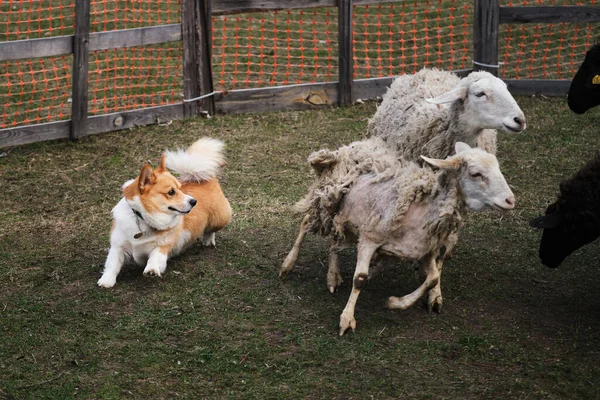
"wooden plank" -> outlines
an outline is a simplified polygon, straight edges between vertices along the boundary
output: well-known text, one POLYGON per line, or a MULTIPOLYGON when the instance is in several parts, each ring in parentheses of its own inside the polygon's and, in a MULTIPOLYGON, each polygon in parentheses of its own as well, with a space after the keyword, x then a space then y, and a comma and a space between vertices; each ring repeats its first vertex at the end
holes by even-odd
POLYGON ((8 128, 0 130, 0 148, 21 145, 43 141, 69 138, 71 127, 71 121, 69 120, 55 122, 31 125, 12 128, 8 128))
MULTIPOLYGON (((168 124, 170 121, 183 118, 183 105, 179 103, 170 105, 153 107, 119 113, 115 113, 88 117, 88 128, 85 135, 96 134, 148 125, 164 124, 168 124)), ((0 148, 50 140, 65 139, 70 137, 71 124, 70 120, 10 128, 0 130, 0 148)))
POLYGON ((474 11, 473 28, 474 30, 473 43, 474 48, 473 53, 473 68, 476 70, 481 70, 489 72, 496 76, 498 75, 498 48, 499 26, 499 0, 474 0, 474 11))
MULTIPOLYGON (((212 59, 212 0, 200 0, 200 15, 199 21, 200 25, 196 27, 199 31, 199 46, 198 50, 200 71, 201 95, 205 95, 213 92, 212 59)), ((206 111, 209 115, 213 115, 215 111, 215 103, 213 95, 201 100, 201 108, 206 111)))
POLYGON ((296 9, 318 7, 333 7, 337 6, 337 0, 214 0, 212 7, 214 15, 225 14, 244 13, 265 10, 273 10, 296 9))
POLYGON ((167 124, 173 120, 184 118, 183 104, 179 103, 170 105, 145 108, 136 110, 122 112, 88 117, 88 129, 87 134, 89 135, 149 125, 162 124, 167 124))
POLYGON ((535 6, 533 7, 501 7, 499 21, 502 24, 544 23, 587 23, 600 22, 600 7, 596 6, 535 6))
POLYGON ((101 32, 90 34, 90 51, 143 46, 162 43, 178 41, 182 39, 182 31, 181 24, 172 24, 168 25, 164 25, 148 27, 101 32))
MULTIPOLYGON (((103 32, 89 33, 89 51, 142 46, 182 40, 182 30, 180 24, 167 25, 103 32)), ((0 61, 5 61, 58 56, 73 53, 73 35, 48 38, 0 42, 0 61)))
POLYGON ((352 104, 353 63, 353 50, 352 41, 353 31, 352 27, 353 7, 353 0, 339 0, 338 17, 338 46, 339 50, 338 59, 339 83, 338 94, 339 98, 338 101, 340 106, 344 106, 352 104))
POLYGON ((510 80, 504 80, 507 84, 509 91, 514 95, 534 95, 557 96, 567 96, 571 84, 571 80, 510 80))
MULTIPOLYGON (((201 92, 200 70, 199 57, 199 42, 200 40, 198 27, 200 23, 200 2, 197 0, 182 0, 182 24, 183 56, 183 87, 185 99, 191 99, 200 96, 201 92)), ((200 102, 186 102, 184 105, 184 113, 185 117, 190 117, 196 115, 200 112, 200 102)))
POLYGON ((89 51, 90 5, 89 0, 76 0, 75 9, 76 16, 75 21, 75 31, 73 39, 73 59, 72 82, 72 95, 71 130, 70 137, 73 141, 85 135, 87 126, 88 96, 88 69, 89 65, 88 60, 89 51))
MULTIPOLYGON (((338 0, 213 0, 213 15, 246 13, 269 10, 276 10, 297 9, 323 7, 334 7, 338 6, 338 0)), ((354 0, 354 4, 358 6, 369 5, 377 5, 383 3, 397 3, 401 1, 397 0, 354 0)))
MULTIPOLYGON (((361 100, 374 100, 383 95, 391 85, 392 83, 399 75, 397 76, 354 80, 353 85, 353 103, 360 99, 361 100)), ((451 72, 453 72, 460 77, 466 76, 473 70, 456 70, 451 72)))
POLYGON ((336 105, 338 100, 338 85, 336 81, 331 83, 326 83, 291 85, 284 87, 237 90, 228 91, 222 94, 216 94, 216 112, 225 114, 246 113, 255 113, 271 111, 304 110, 328 107, 336 105))
POLYGON ((0 61, 10 61, 14 60, 56 56, 73 53, 73 35, 61 36, 49 38, 36 39, 18 40, 14 41, 0 42, 0 61))

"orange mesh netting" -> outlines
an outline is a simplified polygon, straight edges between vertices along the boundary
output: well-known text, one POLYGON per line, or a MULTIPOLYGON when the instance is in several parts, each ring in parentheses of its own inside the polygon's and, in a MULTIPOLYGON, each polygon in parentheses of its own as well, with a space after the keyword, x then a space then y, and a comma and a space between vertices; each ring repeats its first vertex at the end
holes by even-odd
MULTIPOLYGON (((71 110, 70 104, 72 55, 47 58, 0 62, 0 129, 21 125, 40 123, 69 118, 71 110)), ((0 41, 9 41, 44 38, 72 34, 74 19, 74 2, 70 0, 54 0, 50 1, 30 0, 2 0, 0 4, 0 41)))
MULTIPOLYGON (((213 77, 216 91, 307 83, 338 81, 338 8, 331 7, 245 13, 213 16, 212 37, 213 77)), ((354 79, 385 77, 417 72, 421 67, 435 67, 448 70, 469 69, 472 64, 473 1, 469 0, 408 1, 355 6, 353 10, 354 79)), ((182 62, 182 42, 123 49, 115 49, 91 52, 89 56, 89 114, 94 115, 181 102, 183 89, 182 62)), ((596 41, 594 24, 557 24, 500 25, 500 74, 502 78, 537 79, 570 79, 577 69, 586 49, 596 41)), ((70 117, 70 102, 72 55, 0 63, 0 128, 66 119, 70 117)), ((0 5, 0 40, 8 41, 73 34, 74 10, 73 0, 3 0, 0 5)), ((110 31, 176 23, 181 21, 181 0, 91 0, 90 32, 110 31)), ((502 0, 502 6, 595 5, 597 0, 532 0, 528 1, 502 0)))
POLYGON ((182 53, 181 42, 175 42, 156 45, 113 50, 97 51, 90 54, 89 75, 89 114, 94 115, 131 110, 141 108, 168 104, 182 101, 183 84, 182 67, 182 53))
POLYGON ((69 118, 71 113, 71 103, 70 105, 72 55, 49 58, 0 62, 0 129, 23 125, 34 124, 69 118))
POLYGON ((354 79, 370 78, 399 75, 416 72, 423 67, 435 67, 448 70, 471 68, 472 36, 472 24, 473 14, 471 1, 450 1, 446 0, 428 1, 418 1, 380 4, 355 7, 353 21, 354 79))
POLYGON ((90 23, 90 31, 95 32, 116 30, 177 23, 181 22, 181 0, 91 0, 90 23))
MULTIPOLYGON (((216 89, 221 90, 303 83, 337 81, 338 63, 337 29, 337 8, 317 8, 213 17, 213 66, 216 89)), ((425 66, 447 69, 470 68, 472 25, 472 5, 470 1, 438 0, 379 4, 354 7, 353 29, 354 79, 390 76, 412 73, 425 66)))
POLYGON ((35 0, 2 0, 0 3, 0 41, 18 40, 48 37, 72 34, 75 17, 75 9, 74 0, 53 0, 49 1, 35 0))
MULTIPOLYGON (((587 49, 593 45, 598 38, 594 32, 598 24, 584 23, 573 23, 541 24, 531 23, 529 24, 509 24, 500 26, 499 49, 500 77, 504 79, 571 79, 577 71, 587 49)), ((500 5, 509 7, 518 6, 555 6, 568 5, 572 6, 595 5, 598 1, 592 0, 583 1, 577 0, 541 0, 523 1, 503 0, 500 5)))
MULTIPOLYGON (((182 62, 182 42, 174 42, 141 47, 96 51, 89 53, 89 101, 88 114, 96 115, 181 102, 183 89, 182 62)), ((134 0, 128 1, 116 0, 91 0, 90 32, 108 31, 177 23, 181 23, 181 0, 134 0)))
POLYGON ((216 90, 237 89, 275 85, 337 81, 337 8, 319 8, 255 13, 249 14, 218 16, 213 18, 213 43, 212 48, 214 85, 216 90))

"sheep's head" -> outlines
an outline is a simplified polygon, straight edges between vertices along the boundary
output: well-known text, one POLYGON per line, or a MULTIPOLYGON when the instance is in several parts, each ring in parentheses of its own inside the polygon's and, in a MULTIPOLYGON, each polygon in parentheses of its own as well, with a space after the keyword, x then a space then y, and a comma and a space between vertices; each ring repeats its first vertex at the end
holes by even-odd
POLYGON ((547 207, 545 215, 533 219, 529 222, 530 226, 543 230, 542 238, 540 243, 539 254, 540 259, 543 264, 549 267, 554 268, 558 267, 566 257, 576 250, 597 239, 600 235, 595 213, 589 212, 566 210, 562 206, 570 206, 567 204, 562 204, 555 202, 547 207))
POLYGON ((433 99, 426 99, 427 102, 434 104, 446 104, 461 101, 465 110, 459 115, 462 122, 469 125, 470 129, 476 130, 487 129, 496 129, 508 132, 522 132, 526 127, 525 116, 508 90, 506 84, 500 79, 489 73, 480 71, 471 73, 460 81, 455 88, 433 99))
POLYGON ((505 210, 513 209, 515 205, 515 198, 500 169, 496 157, 478 148, 472 148, 463 142, 457 142, 455 146, 456 154, 445 159, 431 159, 424 156, 420 157, 431 165, 444 169, 453 169, 459 171, 459 184, 467 207, 471 210, 477 211, 489 207, 505 210))
POLYGON ((568 94, 568 104, 571 110, 577 114, 581 114, 591 108, 600 104, 600 44, 596 44, 587 52, 584 60, 572 81, 570 87, 568 94))
POLYGON ((536 217, 529 222, 530 226, 543 230, 539 251, 540 259, 544 265, 554 268, 558 267, 566 257, 576 250, 600 237, 600 214, 597 209, 600 202, 600 152, 572 177, 560 183, 560 190, 557 200, 548 206, 543 216, 536 217))

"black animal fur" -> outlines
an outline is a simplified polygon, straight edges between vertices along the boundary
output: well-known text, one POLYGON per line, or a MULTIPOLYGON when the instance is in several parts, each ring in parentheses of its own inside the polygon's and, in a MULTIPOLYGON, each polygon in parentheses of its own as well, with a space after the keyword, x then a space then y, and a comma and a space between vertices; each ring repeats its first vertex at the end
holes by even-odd
POLYGON ((568 104, 571 110, 577 114, 581 114, 591 108, 600 104, 600 42, 590 48, 586 54, 584 61, 578 70, 571 83, 568 95, 568 104))
POLYGON ((574 251, 598 238, 600 234, 600 152, 595 157, 577 172, 571 179, 561 182, 559 195, 556 202, 548 206, 545 216, 538 217, 530 221, 530 225, 534 227, 544 229, 540 245, 539 255, 543 264, 553 268, 558 267, 563 260, 574 251))

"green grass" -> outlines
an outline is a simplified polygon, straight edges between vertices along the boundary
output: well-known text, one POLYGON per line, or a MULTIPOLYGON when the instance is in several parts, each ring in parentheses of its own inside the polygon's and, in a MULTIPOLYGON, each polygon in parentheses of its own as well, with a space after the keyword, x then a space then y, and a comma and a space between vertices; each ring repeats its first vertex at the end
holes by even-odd
POLYGON ((337 337, 337 325, 351 288, 355 252, 348 250, 342 256, 344 282, 338 294, 330 295, 325 284, 326 239, 308 236, 295 269, 285 281, 277 278, 277 269, 293 242, 300 221, 290 213, 290 206, 305 193, 311 175, 305 160, 310 152, 326 147, 334 148, 360 138, 376 106, 372 104, 316 111, 227 116, 175 122, 167 127, 148 127, 84 138, 77 142, 49 142, 8 149, 0 160, 0 370, 0 399, 132 398, 309 398, 526 399, 597 398, 600 394, 597 376, 600 371, 600 303, 596 280, 600 247, 596 242, 574 253, 555 271, 542 266, 536 257, 540 234, 527 225, 529 219, 540 214, 555 197, 558 183, 576 171, 600 146, 600 109, 578 116, 569 112, 563 99, 518 98, 528 120, 528 129, 521 135, 501 134, 498 155, 504 172, 517 197, 517 208, 509 214, 492 212, 470 215, 452 259, 445 263, 443 279, 444 307, 441 315, 428 315, 421 305, 399 313, 382 309, 386 296, 406 294, 417 286, 411 264, 391 264, 362 291, 357 307, 358 331, 337 337), (217 236, 217 248, 194 247, 171 261, 163 279, 143 278, 141 268, 125 266, 113 290, 96 288, 109 245, 110 211, 120 196, 120 184, 137 174, 145 161, 157 163, 163 149, 187 145, 200 136, 217 137, 226 141, 228 163, 221 183, 236 213, 231 224, 217 236))

